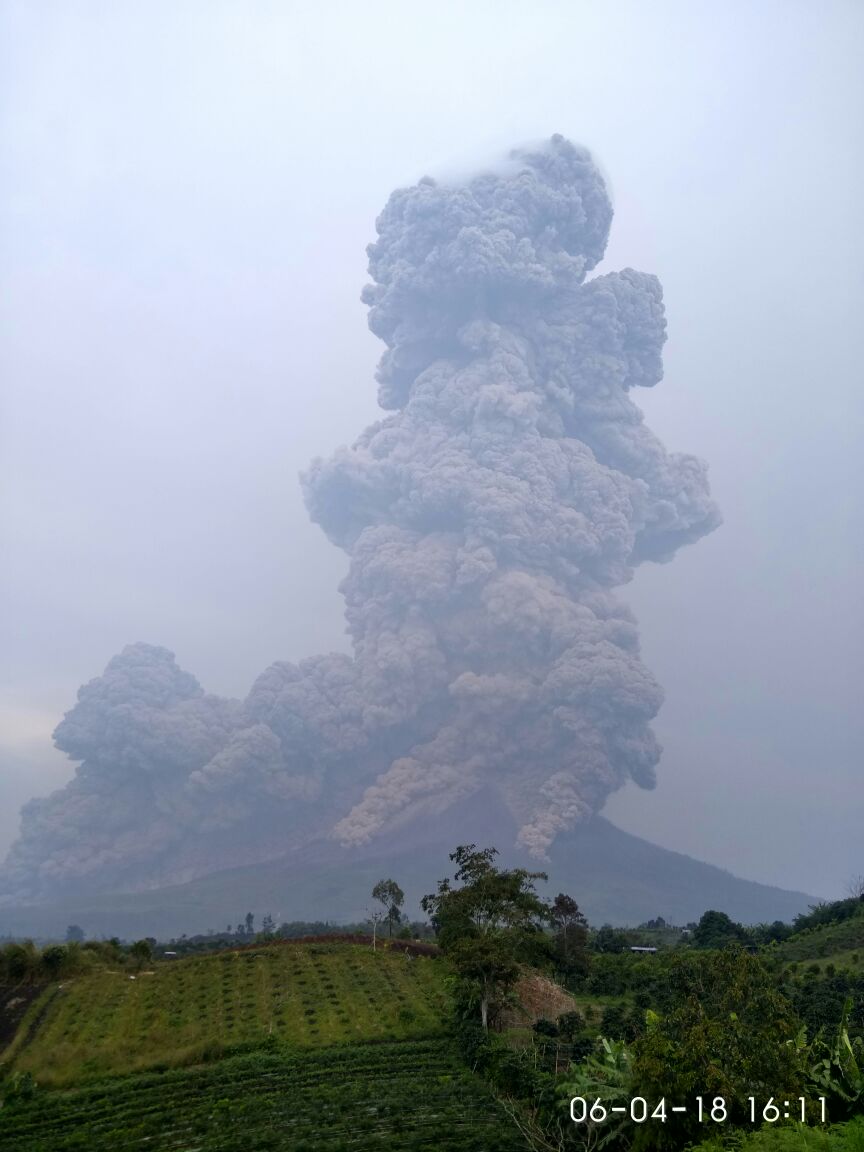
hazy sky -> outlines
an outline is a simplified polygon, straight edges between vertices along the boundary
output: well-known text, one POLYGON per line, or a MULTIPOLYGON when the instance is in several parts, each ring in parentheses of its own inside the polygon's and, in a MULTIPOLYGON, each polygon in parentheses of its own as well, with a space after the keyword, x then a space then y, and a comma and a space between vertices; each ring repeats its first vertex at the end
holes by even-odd
POLYGON ((268 663, 347 647, 337 586, 348 565, 303 509, 296 473, 313 457, 353 439, 376 416, 374 368, 382 347, 368 332, 359 298, 375 218, 393 188, 423 176, 467 172, 514 146, 559 132, 590 147, 608 177, 617 214, 603 271, 632 265, 662 278, 669 325, 665 381, 637 398, 665 445, 706 457, 725 526, 666 565, 645 568, 624 593, 641 619, 644 657, 668 693, 655 729, 666 748, 655 793, 627 789, 606 810, 624 828, 752 878, 833 897, 864 867, 862 523, 862 323, 864 251, 861 223, 864 6, 858 1, 541 0, 414 3, 11 0, 0 1, 0 276, 2 701, 0 705, 0 855, 15 836, 19 803, 67 781, 74 767, 51 747, 50 733, 81 685, 131 640, 167 645, 209 690, 242 696, 268 663))

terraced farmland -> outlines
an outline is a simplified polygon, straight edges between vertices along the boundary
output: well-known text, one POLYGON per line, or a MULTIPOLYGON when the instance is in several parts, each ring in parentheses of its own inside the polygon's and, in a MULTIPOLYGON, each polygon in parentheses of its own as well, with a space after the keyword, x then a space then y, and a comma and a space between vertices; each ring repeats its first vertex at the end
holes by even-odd
POLYGON ((33 1099, 0 1110, 0 1152, 110 1152, 141 1149, 264 1152, 345 1152, 350 1149, 429 1150, 444 1152, 516 1152, 528 1147, 483 1083, 460 1064, 447 1038, 396 1043, 354 1044, 328 1050, 268 1051, 227 1059, 203 1067, 134 1075, 73 1090, 37 1093, 33 1099))
POLYGON ((20 1029, 18 1045, 5 1052, 2 1061, 16 1073, 30 1072, 42 1086, 61 1086, 110 1075, 190 1064, 275 1040, 310 1049, 357 1041, 417 1038, 441 1033, 448 1000, 445 988, 446 971, 441 961, 344 944, 298 944, 271 946, 166 963, 133 979, 122 973, 106 971, 68 981, 58 991, 55 985, 30 1011, 43 1013, 36 1034, 22 1045, 27 1028, 20 1029))

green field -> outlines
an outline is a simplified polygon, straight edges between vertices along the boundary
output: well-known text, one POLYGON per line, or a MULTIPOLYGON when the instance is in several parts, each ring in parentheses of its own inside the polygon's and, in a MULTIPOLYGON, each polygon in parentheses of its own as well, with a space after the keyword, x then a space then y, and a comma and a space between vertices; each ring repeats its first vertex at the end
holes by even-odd
POLYGON ((42 1086, 63 1086, 103 1076, 196 1063, 274 1039, 304 1049, 361 1041, 408 1039, 442 1033, 448 1002, 444 962, 354 944, 280 944, 161 963, 151 972, 140 972, 134 979, 122 971, 103 970, 54 985, 33 1005, 12 1047, 3 1056, 0 1069, 31 1073, 42 1086), (30 1037, 27 1026, 38 1018, 38 1027, 30 1037))
POLYGON ((38 1092, 34 1098, 0 1110, 0 1151, 5 1152, 109 1152, 144 1149, 220 1152, 276 1152, 344 1152, 348 1149, 431 1150, 438 1152, 516 1152, 527 1147, 485 1085, 460 1063, 448 1038, 394 1043, 354 1044, 328 1050, 262 1051, 201 1067, 135 1075, 67 1091, 38 1092))
POLYGON ((864 911, 853 918, 800 933, 777 946, 775 955, 786 962, 821 961, 834 963, 838 967, 858 967, 864 972, 864 911), (857 955, 858 961, 852 958, 857 955))

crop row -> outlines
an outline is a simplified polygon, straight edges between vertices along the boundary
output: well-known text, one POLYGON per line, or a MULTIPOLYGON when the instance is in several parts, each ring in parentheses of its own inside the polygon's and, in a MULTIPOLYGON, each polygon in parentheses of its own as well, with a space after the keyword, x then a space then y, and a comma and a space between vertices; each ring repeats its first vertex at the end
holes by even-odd
POLYGON ((168 963, 133 980, 121 974, 106 973, 67 982, 50 1007, 35 1037, 15 1061, 15 1071, 29 1071, 44 1084, 60 1085, 172 1063, 192 1063, 206 1058, 208 1045, 215 1051, 263 1042, 270 1037, 306 1047, 329 1047, 338 1043, 415 1037, 440 1031, 446 1002, 440 961, 372 951, 361 946, 343 945, 339 951, 303 947, 262 949, 168 963))
POLYGON ((506 1152, 525 1147, 482 1082, 460 1065, 448 1041, 440 1040, 362 1045, 297 1054, 277 1051, 230 1059, 211 1066, 129 1077, 70 1091, 37 1092, 32 1100, 14 1104, 0 1111, 0 1152, 70 1152, 74 1149, 103 1152, 127 1149, 206 1149, 213 1152, 241 1147, 249 1152, 284 1149, 329 1152, 358 1148, 435 1149, 439 1152, 470 1152, 491 1147, 506 1152))

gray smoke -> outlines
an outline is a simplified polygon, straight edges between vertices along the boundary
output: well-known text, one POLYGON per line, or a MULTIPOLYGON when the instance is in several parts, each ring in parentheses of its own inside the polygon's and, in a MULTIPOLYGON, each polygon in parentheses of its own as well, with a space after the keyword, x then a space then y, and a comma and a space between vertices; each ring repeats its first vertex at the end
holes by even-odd
POLYGON ((378 240, 370 246, 369 324, 387 346, 378 370, 379 404, 391 413, 327 461, 316 460, 302 479, 309 514, 351 558, 343 590, 355 658, 331 656, 268 668, 243 704, 207 697, 165 650, 132 645, 86 688, 55 734, 58 745, 83 763, 69 789, 25 809, 22 837, 7 862, 16 873, 47 876, 39 856, 51 835, 50 876, 91 870, 184 843, 192 832, 244 824, 265 806, 293 826, 352 845, 366 843, 397 823, 442 811, 480 789, 494 788, 517 819, 519 844, 541 859, 556 836, 601 809, 608 795, 631 779, 650 789, 660 751, 649 725, 661 704, 661 690, 640 660, 635 619, 612 594, 644 560, 663 561, 719 524, 701 460, 666 452, 629 396, 633 386, 651 387, 661 379, 665 323, 660 282, 632 269, 586 278, 603 256, 613 213, 605 186, 587 151, 557 136, 540 150, 515 152, 506 166, 455 186, 424 179, 392 195, 377 223, 378 240))

